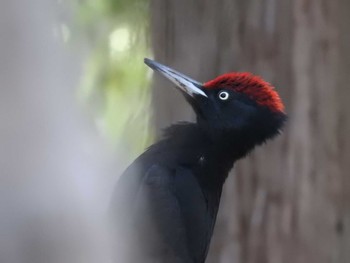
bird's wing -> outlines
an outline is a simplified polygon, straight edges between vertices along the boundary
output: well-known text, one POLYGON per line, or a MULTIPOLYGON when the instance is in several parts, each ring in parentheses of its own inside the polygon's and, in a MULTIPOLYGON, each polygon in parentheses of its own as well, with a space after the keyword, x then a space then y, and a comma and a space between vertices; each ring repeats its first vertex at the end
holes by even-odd
POLYGON ((186 226, 183 219, 180 205, 174 193, 174 185, 175 171, 163 167, 159 165, 153 165, 144 172, 138 170, 138 174, 130 174, 130 169, 123 176, 118 183, 116 194, 113 201, 118 204, 114 205, 113 210, 117 209, 118 219, 122 226, 118 226, 123 230, 119 233, 126 235, 129 240, 125 243, 132 247, 124 248, 132 251, 128 256, 132 258, 129 262, 166 262, 173 263, 177 262, 186 263, 193 263, 189 252, 186 231, 186 226), (116 202, 115 198, 120 198, 116 202))
POLYGON ((205 261, 212 233, 212 225, 215 219, 215 215, 211 214, 210 208, 211 204, 211 200, 208 200, 208 196, 205 195, 196 178, 190 169, 182 168, 178 168, 176 172, 175 182, 174 184, 176 189, 175 194, 179 203, 184 222, 187 227, 187 233, 189 248, 192 256, 195 260, 195 262, 201 263, 205 261))
POLYGON ((112 209, 117 212, 119 219, 123 218, 122 230, 131 236, 131 239, 137 239, 130 242, 128 246, 137 247, 134 251, 139 251, 143 257, 146 255, 150 258, 154 257, 154 261, 164 258, 165 262, 204 262, 208 248, 212 232, 213 216, 209 214, 208 206, 208 202, 196 178, 190 169, 180 167, 172 169, 163 167, 160 165, 150 165, 148 169, 135 169, 136 165, 129 168, 119 181, 114 199, 119 204, 112 209))

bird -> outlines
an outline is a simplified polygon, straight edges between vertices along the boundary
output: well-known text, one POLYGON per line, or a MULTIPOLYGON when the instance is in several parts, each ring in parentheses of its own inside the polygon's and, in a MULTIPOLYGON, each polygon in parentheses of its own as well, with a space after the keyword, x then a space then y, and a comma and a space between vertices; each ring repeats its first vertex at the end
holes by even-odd
POLYGON ((115 226, 113 234, 120 238, 115 248, 116 254, 124 254, 123 259, 116 262, 136 263, 141 262, 164 263, 205 263, 219 207, 223 185, 236 161, 243 158, 255 148, 281 133, 287 118, 283 102, 274 87, 260 77, 247 72, 232 72, 221 75, 205 83, 201 83, 169 67, 145 57, 145 64, 171 81, 195 111, 196 122, 179 122, 165 129, 163 136, 143 153, 126 169, 117 182, 111 202, 112 222, 115 226))

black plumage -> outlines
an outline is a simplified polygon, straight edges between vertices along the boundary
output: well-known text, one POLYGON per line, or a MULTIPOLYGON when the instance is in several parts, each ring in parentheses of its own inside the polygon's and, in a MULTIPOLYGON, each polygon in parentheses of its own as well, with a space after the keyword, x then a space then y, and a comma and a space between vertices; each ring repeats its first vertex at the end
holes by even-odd
MULTIPOLYGON (((113 221, 116 225, 114 235, 121 238, 116 245, 116 255, 124 257, 116 262, 134 263, 138 262, 201 263, 205 261, 213 231, 219 206, 222 187, 235 161, 243 157, 255 147, 278 134, 286 118, 285 114, 279 109, 275 109, 270 105, 279 105, 280 100, 276 92, 270 99, 278 100, 275 104, 270 102, 260 103, 254 98, 254 93, 240 91, 231 86, 262 84, 261 89, 271 92, 270 85, 253 76, 245 75, 249 80, 232 75, 214 82, 210 82, 210 86, 196 82, 185 76, 154 61, 146 60, 147 64, 177 84, 197 114, 197 123, 177 123, 166 130, 162 139, 150 147, 132 163, 119 180, 112 200, 113 221), (256 84, 253 80, 260 81, 256 84)), ((262 96, 259 89, 256 95, 262 96)))

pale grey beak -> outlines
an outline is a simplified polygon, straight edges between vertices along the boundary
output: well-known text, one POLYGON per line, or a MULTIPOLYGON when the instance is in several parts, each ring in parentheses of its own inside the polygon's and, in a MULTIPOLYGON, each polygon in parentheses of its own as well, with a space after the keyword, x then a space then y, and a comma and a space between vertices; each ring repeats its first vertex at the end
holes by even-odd
POLYGON ((147 58, 145 58, 144 61, 148 66, 154 70, 159 72, 172 82, 181 90, 192 97, 194 97, 194 95, 198 95, 206 97, 208 96, 205 93, 201 88, 204 85, 186 76, 185 75, 174 70, 157 62, 147 58))

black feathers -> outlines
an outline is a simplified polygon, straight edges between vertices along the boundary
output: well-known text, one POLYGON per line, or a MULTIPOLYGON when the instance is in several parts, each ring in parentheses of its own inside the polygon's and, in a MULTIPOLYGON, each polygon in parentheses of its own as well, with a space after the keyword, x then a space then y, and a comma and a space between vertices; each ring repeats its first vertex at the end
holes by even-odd
MULTIPOLYGON (((115 226, 115 236, 121 238, 116 245, 117 262, 132 263, 144 262, 161 263, 204 263, 213 232, 223 184, 233 166, 235 161, 243 157, 256 146, 277 135, 285 122, 286 115, 277 108, 272 108, 258 103, 248 96, 229 87, 217 88, 215 82, 207 89, 191 79, 158 63, 147 59, 147 64, 177 84, 197 114, 197 123, 181 123, 167 128, 162 139, 150 147, 134 161, 119 180, 112 203, 113 219, 115 226), (224 91, 225 97, 217 95, 224 91)), ((260 90, 253 93, 257 96, 265 91, 260 90)), ((277 95, 278 100, 276 105, 283 106, 277 95)), ((266 92, 271 92, 270 88, 266 87, 266 92)), ((250 87, 244 87, 247 93, 250 87)))

